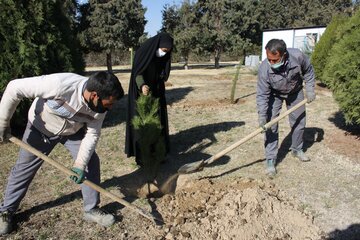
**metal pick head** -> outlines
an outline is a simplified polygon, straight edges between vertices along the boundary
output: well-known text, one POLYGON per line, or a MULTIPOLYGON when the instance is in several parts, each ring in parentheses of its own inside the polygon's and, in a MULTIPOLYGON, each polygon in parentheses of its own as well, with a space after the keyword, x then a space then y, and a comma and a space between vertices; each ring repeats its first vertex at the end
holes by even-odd
POLYGON ((202 160, 197 162, 186 164, 179 168, 178 171, 179 174, 187 174, 196 172, 202 170, 205 164, 205 162, 206 161, 202 160))

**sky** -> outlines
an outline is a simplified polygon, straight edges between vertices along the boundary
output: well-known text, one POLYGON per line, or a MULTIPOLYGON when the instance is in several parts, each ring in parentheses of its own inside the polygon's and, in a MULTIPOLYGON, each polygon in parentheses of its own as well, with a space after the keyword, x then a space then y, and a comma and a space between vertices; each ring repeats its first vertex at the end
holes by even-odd
MULTIPOLYGON (((182 1, 183 0, 142 0, 142 2, 143 6, 147 8, 145 15, 146 21, 147 19, 147 23, 145 26, 145 32, 147 32, 149 36, 150 37, 151 37, 157 34, 157 31, 159 31, 162 25, 162 12, 163 8, 166 4, 173 5, 175 4, 179 6, 182 1)), ((88 0, 78 0, 79 3, 83 3, 88 2, 88 0)))
POLYGON ((162 12, 163 8, 166 4, 173 5, 175 4, 178 5, 183 1, 181 0, 142 0, 142 2, 143 6, 147 8, 147 10, 145 14, 145 17, 148 22, 145 26, 145 32, 148 32, 149 37, 151 37, 157 34, 157 31, 159 31, 162 25, 162 12))

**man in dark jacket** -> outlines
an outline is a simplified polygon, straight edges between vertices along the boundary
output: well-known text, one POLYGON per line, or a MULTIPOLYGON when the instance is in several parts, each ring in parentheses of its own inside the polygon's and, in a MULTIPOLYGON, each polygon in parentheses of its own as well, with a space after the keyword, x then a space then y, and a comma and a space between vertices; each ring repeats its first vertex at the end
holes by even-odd
MULTIPOLYGON (((256 97, 259 121, 259 125, 263 127, 268 122, 279 115, 282 106, 284 100, 288 109, 289 109, 304 99, 303 84, 305 80, 306 97, 309 103, 315 99, 315 77, 313 68, 307 56, 298 49, 287 49, 284 40, 272 39, 267 44, 265 48, 267 56, 267 60, 263 61, 259 68, 257 88, 257 97, 256 97)), ((303 135, 306 123, 305 106, 303 106, 288 115, 291 128, 292 138, 291 152, 293 156, 304 162, 311 160, 303 153, 303 135)), ((265 129, 265 142, 266 170, 268 175, 273 176, 277 173, 275 168, 278 149, 278 124, 274 124, 270 129, 265 129)))

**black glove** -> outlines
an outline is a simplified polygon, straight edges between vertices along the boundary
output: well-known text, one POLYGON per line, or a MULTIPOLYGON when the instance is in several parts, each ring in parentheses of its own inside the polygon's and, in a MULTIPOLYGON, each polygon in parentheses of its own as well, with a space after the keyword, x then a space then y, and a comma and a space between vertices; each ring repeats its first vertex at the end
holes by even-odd
POLYGON ((307 103, 309 103, 315 100, 316 96, 316 95, 314 91, 309 91, 306 93, 307 103))
POLYGON ((0 143, 7 142, 8 142, 10 137, 11 137, 11 128, 9 127, 0 127, 0 143))
POLYGON ((263 117, 259 117, 258 122, 259 120, 259 127, 261 127, 265 132, 267 129, 265 126, 266 122, 267 124, 267 119, 263 117))

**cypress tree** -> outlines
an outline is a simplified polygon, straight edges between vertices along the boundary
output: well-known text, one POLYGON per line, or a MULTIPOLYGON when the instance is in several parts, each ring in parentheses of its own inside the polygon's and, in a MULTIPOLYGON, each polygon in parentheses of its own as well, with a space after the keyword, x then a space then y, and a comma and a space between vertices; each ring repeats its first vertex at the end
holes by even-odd
POLYGON ((333 92, 336 100, 339 104, 340 108, 344 114, 346 123, 350 124, 353 123, 360 124, 360 57, 359 59, 360 51, 360 9, 342 26, 342 38, 337 42, 334 45, 330 52, 329 59, 324 71, 324 78, 329 85, 333 92))
POLYGON ((151 183, 155 178, 157 173, 160 162, 164 161, 165 155, 165 146, 163 137, 161 135, 162 128, 158 112, 159 106, 159 99, 154 98, 150 95, 146 96, 145 95, 141 95, 136 102, 138 115, 133 118, 132 122, 133 126, 139 137, 140 151, 140 157, 144 170, 147 174, 148 179, 146 180, 151 183))
POLYGON ((239 77, 241 65, 242 59, 238 64, 236 68, 236 72, 234 76, 234 79, 233 79, 231 91, 230 98, 231 103, 235 104, 235 92, 237 84, 239 77))
POLYGON ((327 26, 325 31, 320 40, 315 46, 314 51, 311 56, 311 61, 313 65, 316 75, 317 80, 324 84, 328 86, 330 83, 327 79, 323 77, 324 69, 328 61, 331 50, 334 44, 341 38, 340 33, 341 26, 350 18, 342 14, 334 17, 330 24, 327 26))
MULTIPOLYGON (((1 0, 0 5, 0 50, 2 54, 0 54, 0 90, 2 93, 10 80, 17 78, 28 77, 45 74, 68 71, 82 72, 84 68, 82 56, 77 47, 77 42, 71 20, 70 14, 64 6, 71 0, 65 1, 51 1, 45 0, 31 1, 9 0, 1 0)), ((12 122, 13 125, 25 125, 27 120, 27 112, 30 102, 25 100, 18 107, 12 122)))

